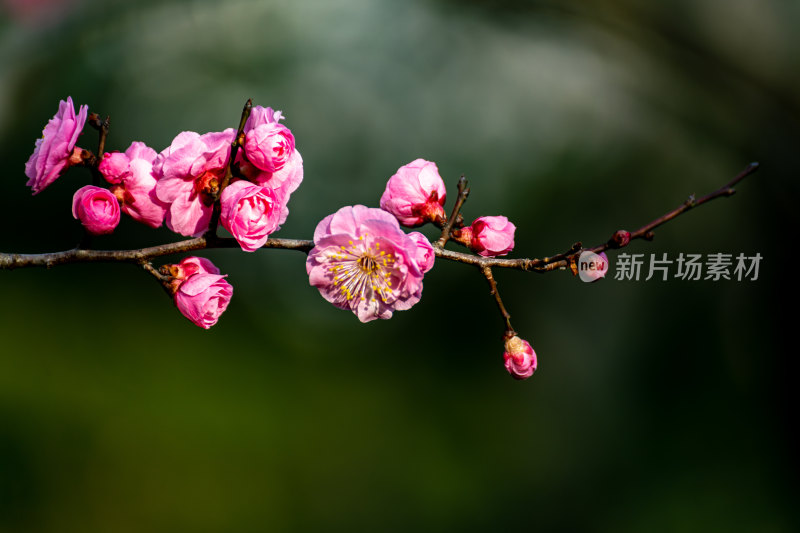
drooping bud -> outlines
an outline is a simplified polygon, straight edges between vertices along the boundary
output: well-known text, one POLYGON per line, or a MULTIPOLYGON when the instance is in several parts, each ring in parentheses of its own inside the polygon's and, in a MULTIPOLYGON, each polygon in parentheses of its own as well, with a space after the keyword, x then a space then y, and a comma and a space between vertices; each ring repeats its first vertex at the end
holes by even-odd
POLYGON ((105 188, 88 185, 81 188, 74 194, 72 211, 74 218, 79 219, 89 233, 96 235, 111 233, 118 226, 120 219, 120 210, 119 203, 115 195, 105 188))
POLYGON ((174 301, 180 312, 197 326, 208 329, 216 323, 219 317, 226 309, 232 297, 233 287, 224 279, 227 275, 220 275, 219 270, 212 262, 207 259, 199 257, 189 257, 184 259, 178 265, 166 265, 161 269, 173 277, 171 287, 174 292, 174 301))
POLYGON ((529 378, 537 368, 537 358, 535 353, 530 344, 516 335, 514 335, 506 340, 504 356, 505 366, 510 375, 515 379, 522 380, 529 378))
POLYGON ((480 217, 473 222, 469 231, 465 232, 465 228, 461 230, 463 234, 467 235, 471 234, 470 248, 481 256, 490 257, 506 255, 514 248, 514 236, 516 227, 504 216, 487 216, 480 217))
POLYGON ((389 180, 380 201, 380 208, 395 216, 401 224, 411 227, 419 226, 427 222, 436 222, 443 223, 446 218, 443 206, 446 199, 446 188, 435 163, 421 159, 417 159, 399 168, 397 172, 389 180))

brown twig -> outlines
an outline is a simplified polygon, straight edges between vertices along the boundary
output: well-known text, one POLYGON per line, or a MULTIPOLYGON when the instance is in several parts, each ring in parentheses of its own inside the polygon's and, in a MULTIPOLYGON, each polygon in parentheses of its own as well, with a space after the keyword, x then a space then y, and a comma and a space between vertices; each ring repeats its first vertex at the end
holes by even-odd
POLYGON ((169 296, 173 296, 173 290, 171 284, 171 279, 168 275, 163 274, 157 269, 153 266, 151 262, 147 261, 140 261, 139 264, 144 270, 154 276, 159 282, 169 296))
POLYGON ((458 187, 458 193, 452 213, 443 226, 441 236, 435 244, 436 247, 442 249, 450 238, 451 231, 459 216, 460 211, 470 192, 466 178, 462 175, 459 179, 457 189, 458 187))
POLYGON ((231 144, 231 151, 225 173, 213 196, 213 205, 212 216, 205 237, 210 240, 216 239, 216 233, 219 223, 221 212, 220 198, 223 190, 228 186, 234 175, 235 171, 235 162, 238 152, 244 141, 244 129, 252 109, 252 99, 248 99, 244 105, 235 137, 231 144))
POLYGON ((505 322, 505 337, 508 338, 516 334, 510 322, 511 315, 506 309, 501 298, 490 266, 485 265, 481 267, 482 273, 487 280, 490 286, 490 293, 494 298, 501 314, 505 322))
MULTIPOLYGON (((129 250, 97 250, 73 249, 60 252, 37 254, 24 254, 0 253, 0 269, 12 269, 28 267, 41 267, 50 268, 64 264, 87 262, 123 262, 141 264, 154 258, 204 249, 219 248, 238 248, 239 246, 235 239, 215 238, 211 243, 205 236, 146 248, 129 250)), ((273 248, 303 251, 307 253, 313 246, 313 241, 290 239, 269 239, 263 248, 273 248)))

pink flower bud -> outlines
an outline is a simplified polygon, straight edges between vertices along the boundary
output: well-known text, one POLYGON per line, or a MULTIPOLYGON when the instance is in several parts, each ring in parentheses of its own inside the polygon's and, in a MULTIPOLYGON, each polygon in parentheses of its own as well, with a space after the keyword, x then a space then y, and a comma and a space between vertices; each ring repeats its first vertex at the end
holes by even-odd
POLYGON ((219 317, 226 309, 232 296, 233 288, 225 279, 225 275, 212 274, 204 272, 197 272, 189 277, 178 286, 174 296, 175 303, 182 314, 196 325, 207 330, 216 323, 219 317))
POLYGON ((523 380, 528 378, 533 374, 537 367, 537 358, 535 353, 530 344, 526 341, 515 335, 506 340, 504 358, 506 368, 510 375, 516 379, 523 380))
POLYGON ((38 194, 58 178, 63 171, 70 165, 80 161, 79 153, 81 149, 76 147, 77 140, 86 122, 88 110, 86 105, 81 106, 77 115, 74 110, 73 100, 69 96, 66 101, 60 101, 58 113, 48 123, 43 130, 41 138, 36 140, 34 151, 26 163, 25 168, 25 174, 29 179, 26 184, 32 188, 34 195, 38 194))
POLYGON ((281 217, 282 207, 271 188, 253 184, 245 180, 237 180, 224 189, 221 198, 221 213, 220 222, 236 239, 244 251, 252 252, 262 247, 268 239, 269 235, 278 229, 281 217))
POLYGON ((120 209, 118 200, 109 190, 91 185, 86 185, 74 193, 72 210, 74 218, 79 219, 87 231, 95 235, 112 233, 120 221, 120 209))
POLYGON ((246 156, 251 163, 263 171, 274 172, 281 169, 289 160, 295 148, 295 140, 290 130, 281 124, 274 122, 259 125, 246 133, 244 148, 246 156))
POLYGON ((422 233, 416 232, 407 233, 409 238, 416 243, 417 247, 416 261, 423 274, 428 272, 433 266, 435 258, 435 254, 432 246, 426 237, 422 233))
POLYGON ((619 230, 612 235, 611 241, 612 245, 616 248, 620 248, 625 246, 629 244, 631 235, 630 232, 623 230, 619 230))
POLYGON ((503 216, 487 216, 476 219, 472 224, 470 228, 471 234, 471 249, 480 255, 486 257, 491 257, 505 255, 514 248, 514 235, 516 227, 503 216))
POLYGON ((380 201, 380 208, 395 216, 401 224, 411 227, 422 225, 427 222, 444 221, 445 215, 443 206, 446 199, 446 190, 435 163, 420 159, 414 161, 401 167, 389 180, 380 201))
POLYGON ((173 291, 175 304, 184 316, 200 327, 207 329, 214 325, 225 310, 232 296, 233 287, 224 280, 225 275, 220 275, 220 271, 210 260, 200 257, 186 257, 178 264, 165 265, 161 270, 173 277, 171 287, 173 291))
POLYGON ((98 169, 108 183, 117 184, 130 175, 129 165, 131 161, 125 153, 115 152, 107 152, 103 154, 103 158, 99 164, 98 169))

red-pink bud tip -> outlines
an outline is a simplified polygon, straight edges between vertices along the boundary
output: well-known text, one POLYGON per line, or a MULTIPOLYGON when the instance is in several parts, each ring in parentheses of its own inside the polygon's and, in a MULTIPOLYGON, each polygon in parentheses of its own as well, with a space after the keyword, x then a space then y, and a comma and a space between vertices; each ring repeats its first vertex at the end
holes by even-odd
POLYGON ((615 232, 611 239, 611 242, 614 247, 619 248, 626 246, 630 241, 631 233, 624 230, 620 230, 615 232))

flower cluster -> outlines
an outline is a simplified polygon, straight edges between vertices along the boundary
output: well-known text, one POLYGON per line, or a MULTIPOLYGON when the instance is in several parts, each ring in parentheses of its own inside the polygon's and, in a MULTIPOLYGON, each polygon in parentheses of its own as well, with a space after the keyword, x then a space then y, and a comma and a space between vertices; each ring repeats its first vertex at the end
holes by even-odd
MULTIPOLYGON (((49 121, 24 168, 34 195, 40 193, 72 165, 91 166, 96 183, 80 187, 73 195, 72 213, 90 235, 111 234, 120 222, 121 213, 154 229, 165 224, 171 231, 187 237, 206 237, 206 242, 216 242, 217 223, 227 230, 243 251, 252 252, 262 248, 287 219, 289 198, 303 181, 303 164, 293 133, 282 123, 283 113, 247 103, 238 129, 204 133, 183 130, 161 153, 136 140, 124 151, 95 154, 76 145, 86 123, 101 130, 100 151, 104 145, 108 127, 84 105, 76 112, 71 98, 60 102, 58 113, 49 121), (98 186, 103 178, 108 186, 98 186)), ((515 225, 503 216, 481 216, 466 227, 458 210, 466 197, 460 181, 459 198, 450 220, 444 209, 447 192, 436 163, 421 158, 400 167, 388 180, 377 209, 360 205, 342 207, 317 224, 306 262, 309 281, 333 306, 353 312, 361 322, 392 318, 394 311, 407 310, 421 300, 424 278, 449 237, 484 258, 506 255, 514 248, 515 225), (418 227, 427 223, 441 228, 443 237, 435 247, 420 231, 405 232, 401 227, 418 227)), ((196 325, 207 330, 216 323, 229 304, 234 290, 217 267, 202 257, 189 257, 156 270, 149 262, 140 262, 167 288, 180 312, 196 325)), ((516 336, 507 320, 504 361, 509 374, 521 380, 531 376, 536 368, 536 356, 529 343, 516 336)), ((497 295, 491 273, 486 274, 497 295)))
MULTIPOLYGON (((379 202, 381 210, 360 205, 343 207, 317 224, 314 236, 314 247, 309 253, 306 264, 311 285, 318 289, 323 298, 339 308, 352 311, 361 322, 390 318, 394 311, 408 309, 421 299, 423 275, 434 266, 435 250, 426 237, 420 232, 404 233, 399 226, 416 227, 428 223, 442 227, 448 222, 445 211, 446 189, 435 162, 417 159, 399 168, 389 179, 379 202)), ((453 221, 452 237, 482 257, 506 256, 514 247, 515 225, 503 216, 483 216, 465 228, 459 219, 453 221)), ((505 360, 507 369, 514 378, 523 379, 531 376, 536 366, 535 355, 527 342, 514 335, 506 344, 505 360)))
MULTIPOLYGON (((77 141, 87 122, 89 106, 83 105, 76 115, 72 98, 60 102, 57 114, 48 122, 25 167, 28 184, 36 195, 55 181, 68 167, 78 165, 93 166, 109 186, 85 185, 74 193, 72 213, 91 235, 111 234, 120 222, 120 212, 139 222, 158 229, 164 222, 170 230, 185 236, 199 237, 209 231, 215 209, 219 209, 219 223, 232 234, 243 250, 251 252, 263 246, 267 240, 287 220, 289 198, 303 180, 303 163, 290 130, 280 122, 284 116, 270 108, 253 106, 242 132, 241 151, 232 151, 237 135, 233 129, 202 134, 186 131, 177 135, 169 146, 159 153, 141 142, 135 141, 123 152, 106 152, 98 160, 88 151, 77 147, 77 141), (230 162, 232 152, 236 153, 235 160, 230 162)), ((194 259, 204 276, 174 277, 186 269, 167 268, 172 277, 176 305, 195 324, 207 328, 215 323, 230 299, 231 289, 214 266, 194 259)))

